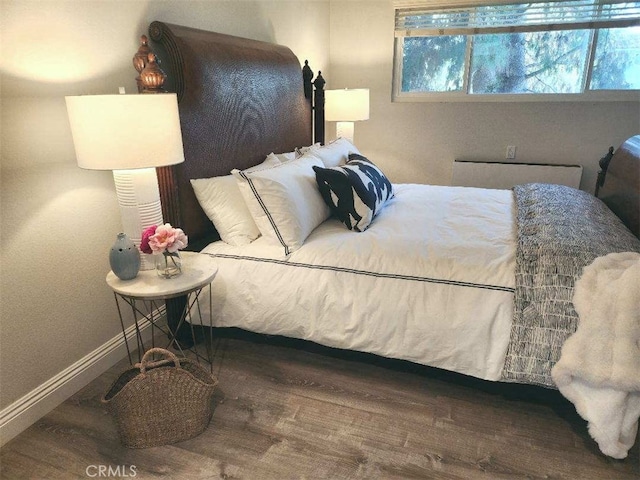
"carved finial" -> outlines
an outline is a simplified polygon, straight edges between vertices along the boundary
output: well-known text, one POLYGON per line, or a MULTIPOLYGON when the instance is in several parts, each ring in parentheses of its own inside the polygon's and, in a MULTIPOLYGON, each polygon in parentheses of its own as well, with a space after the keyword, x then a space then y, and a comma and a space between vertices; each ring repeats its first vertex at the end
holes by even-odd
POLYGON ((614 152, 614 148, 615 147, 611 146, 608 151, 607 155, 606 155, 600 159, 599 164, 600 168, 597 175, 595 194, 596 198, 598 196, 600 187, 604 186, 606 176, 609 164, 613 156, 614 152))
POLYGON ((146 65, 140 74, 140 80, 142 87, 142 93, 151 93, 164 92, 163 85, 166 79, 166 75, 160 68, 156 60, 155 54, 149 53, 146 65))
POLYGON ((310 99, 312 94, 312 89, 313 89, 312 85, 313 73, 311 69, 308 64, 308 60, 305 60, 303 69, 302 67, 304 93, 306 99, 310 99))
POLYGON ((615 147, 611 146, 608 151, 607 155, 606 155, 600 159, 599 164, 600 167, 605 170, 607 169, 614 152, 614 148, 615 147))
POLYGON ((305 60, 304 65, 302 70, 303 72, 303 78, 308 78, 310 81, 313 76, 313 73, 311 69, 308 64, 308 60, 305 60))
MULTIPOLYGON (((148 60, 148 55, 152 52, 148 44, 148 39, 146 35, 142 35, 140 38, 140 45, 137 51, 132 60, 134 67, 139 74, 142 72, 146 65, 148 60)), ((141 93, 143 89, 142 83, 139 75, 135 78, 138 88, 138 92, 141 93)))
POLYGON ((316 90, 323 90, 326 82, 322 76, 321 71, 319 71, 317 76, 314 82, 313 83, 316 88, 316 90))
POLYGON ((151 51, 148 45, 148 39, 145 35, 141 35, 141 44, 133 58, 133 64, 138 73, 142 72, 142 71, 146 65, 148 55, 151 51))

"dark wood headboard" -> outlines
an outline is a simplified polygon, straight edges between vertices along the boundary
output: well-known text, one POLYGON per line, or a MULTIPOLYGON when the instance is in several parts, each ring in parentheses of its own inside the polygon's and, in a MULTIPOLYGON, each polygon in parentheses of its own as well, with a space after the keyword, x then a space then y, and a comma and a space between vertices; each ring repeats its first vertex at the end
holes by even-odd
MULTIPOLYGON (((151 47, 167 76, 165 90, 177 93, 184 147, 185 162, 176 166, 157 169, 165 220, 183 229, 189 236, 190 246, 197 249, 218 238, 213 226, 200 207, 190 184, 189 179, 228 175, 233 168, 247 168, 261 163, 269 153, 287 152, 312 143, 312 106, 303 87, 303 75, 300 62, 289 48, 279 45, 164 23, 155 21, 149 25, 151 47)), ((305 67, 305 78, 309 81, 310 69, 305 67)), ((316 81, 325 82, 319 77, 316 81)))
POLYGON ((600 160, 600 169, 597 182, 595 195, 599 198, 617 215, 636 237, 640 238, 640 135, 636 135, 626 140, 617 150, 610 148, 609 153, 600 160))

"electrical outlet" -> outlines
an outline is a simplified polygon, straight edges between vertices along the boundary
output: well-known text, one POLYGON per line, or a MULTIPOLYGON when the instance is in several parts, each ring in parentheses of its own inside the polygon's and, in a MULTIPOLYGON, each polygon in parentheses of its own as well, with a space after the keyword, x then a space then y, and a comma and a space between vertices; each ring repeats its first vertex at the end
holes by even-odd
POLYGON ((518 147, 514 146, 511 145, 506 147, 506 154, 505 158, 508 159, 515 159, 516 157, 516 148, 518 147))

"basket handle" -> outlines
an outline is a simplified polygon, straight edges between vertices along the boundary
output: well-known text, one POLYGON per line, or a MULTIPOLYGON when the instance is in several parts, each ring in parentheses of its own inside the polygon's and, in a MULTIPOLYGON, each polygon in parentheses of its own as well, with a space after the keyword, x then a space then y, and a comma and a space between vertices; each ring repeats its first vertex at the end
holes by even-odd
POLYGON ((141 373, 145 374, 147 368, 153 367, 161 363, 163 361, 158 361, 154 362, 147 359, 150 357, 154 354, 159 354, 170 358, 174 363, 177 368, 180 368, 180 362, 177 356, 171 352, 167 350, 160 348, 152 348, 147 351, 143 356, 139 364, 141 373))

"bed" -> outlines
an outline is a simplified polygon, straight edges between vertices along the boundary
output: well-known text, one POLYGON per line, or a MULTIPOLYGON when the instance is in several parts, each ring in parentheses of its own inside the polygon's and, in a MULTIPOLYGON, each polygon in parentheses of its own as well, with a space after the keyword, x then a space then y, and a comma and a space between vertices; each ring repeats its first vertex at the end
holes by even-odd
MULTIPOLYGON (((567 338, 576 332, 579 319, 571 301, 576 280, 595 259, 625 252, 640 253, 637 220, 640 136, 634 137, 602 160, 597 192, 611 207, 587 193, 558 185, 534 184, 518 186, 512 191, 426 185, 392 185, 378 168, 356 146, 343 139, 323 145, 323 132, 311 128, 323 122, 322 77, 317 78, 313 95, 312 73, 286 47, 153 21, 149 29, 152 45, 168 77, 165 88, 178 94, 186 162, 159 171, 164 219, 188 233, 191 246, 217 259, 219 272, 213 284, 215 325, 219 327, 235 327, 254 332, 307 340, 331 347, 361 351, 450 370, 491 381, 526 383, 557 389, 552 373, 567 338), (255 225, 240 222, 248 213, 255 225)), ((623 409, 617 438, 596 438, 603 453, 622 459, 635 440, 640 404, 632 402, 623 409)), ((625 385, 633 397, 635 386, 625 385)))

